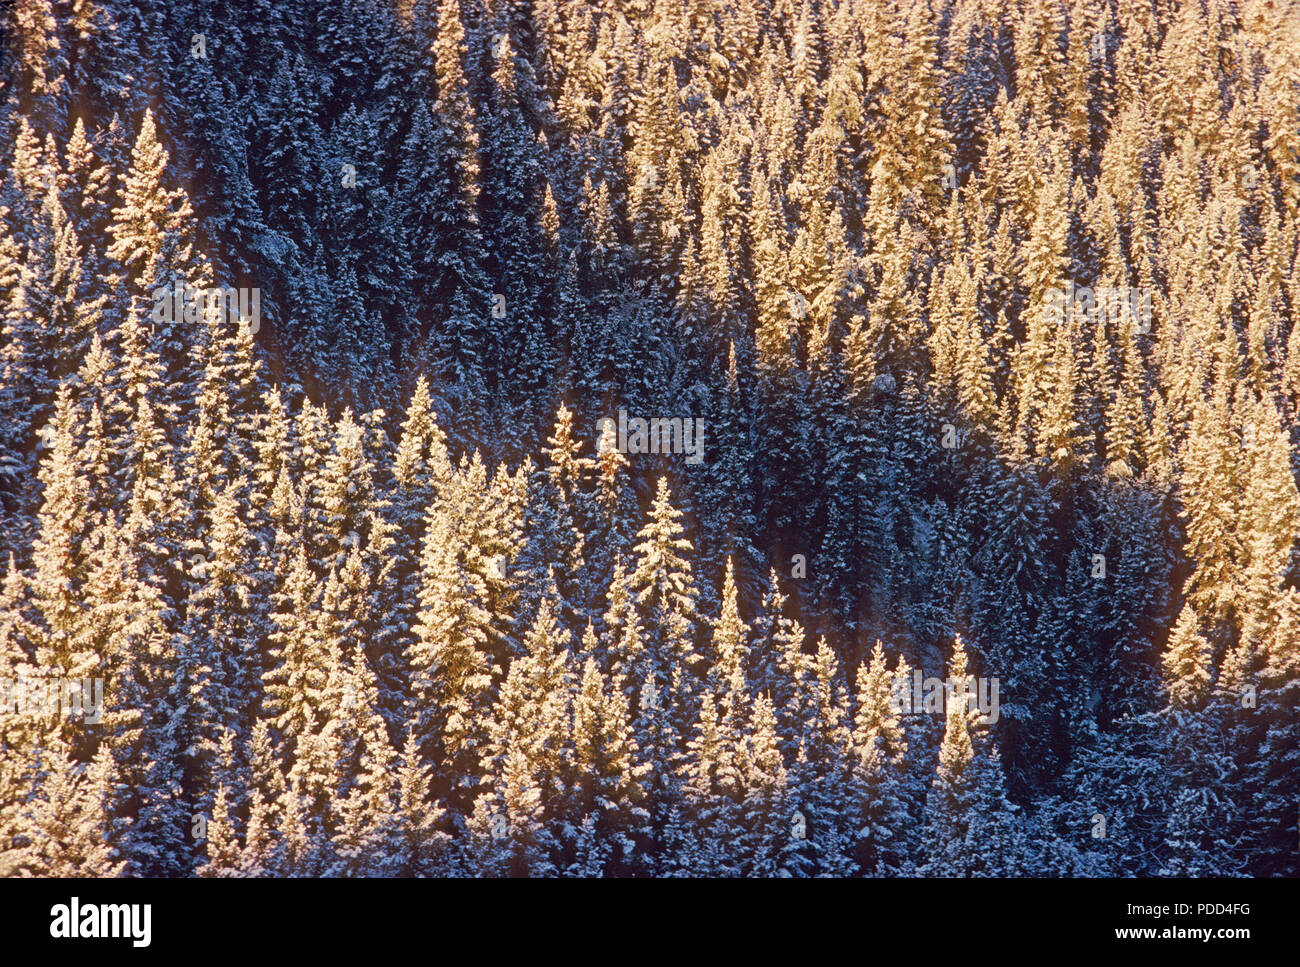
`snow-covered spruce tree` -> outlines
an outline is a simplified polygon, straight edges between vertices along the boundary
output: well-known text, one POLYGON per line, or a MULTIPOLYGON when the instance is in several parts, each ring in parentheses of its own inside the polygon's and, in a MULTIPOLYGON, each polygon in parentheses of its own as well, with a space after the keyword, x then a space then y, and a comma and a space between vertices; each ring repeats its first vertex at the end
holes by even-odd
POLYGON ((476 839, 486 835, 500 841, 500 856, 491 862, 504 864, 504 871, 512 875, 553 875, 559 855, 552 823, 562 816, 572 758, 569 723, 574 684, 568 656, 573 643, 557 621, 555 593, 544 600, 526 640, 527 653, 512 661, 493 708, 483 749, 482 772, 486 789, 475 803, 472 827, 476 839))
MULTIPOLYGON (((127 327, 150 323, 147 345, 161 371, 172 375, 154 388, 154 405, 169 417, 178 416, 196 375, 189 368, 189 347, 196 341, 198 314, 193 292, 185 293, 185 286, 208 287, 212 273, 195 248, 193 210, 184 189, 168 187, 168 153, 163 147, 152 111, 145 111, 132 151, 129 171, 121 172, 120 205, 114 208, 108 231, 112 240, 104 252, 114 267, 115 287, 124 285, 129 293, 119 337, 126 344, 120 346, 124 368, 140 365, 134 357, 143 347, 129 344, 133 336, 127 327), (170 290, 171 297, 156 298, 160 290, 170 290), (176 300, 175 287, 182 288, 182 299, 176 300)), ((122 402, 134 405, 142 391, 138 381, 127 376, 132 393, 122 402)), ((111 313, 106 321, 112 324, 120 318, 111 313)))
POLYGON ((525 527, 529 541, 520 558, 520 566, 536 575, 543 575, 552 567, 562 604, 562 618, 573 625, 576 616, 587 612, 588 571, 586 561, 586 532, 593 515, 589 486, 593 463, 592 458, 581 455, 585 442, 574 433, 573 412, 562 404, 556 415, 554 428, 543 450, 543 463, 532 474, 525 527))
POLYGON ((31 770, 32 788, 21 809, 14 838, 10 842, 18 848, 5 861, 12 875, 51 878, 81 876, 112 877, 120 874, 124 865, 112 843, 113 820, 107 811, 113 774, 112 758, 105 748, 89 764, 69 757, 67 747, 55 733, 35 748, 31 770))
POLYGON ((593 658, 586 659, 572 704, 572 742, 571 787, 567 794, 572 815, 582 818, 574 844, 575 863, 588 875, 626 875, 640 870, 638 850, 647 840, 644 780, 648 767, 638 759, 628 698, 608 681, 593 658))
POLYGON ((1224 849, 1218 838, 1240 827, 1225 783, 1232 770, 1224 734, 1214 710, 1208 708, 1211 682, 1211 648, 1198 629, 1195 612, 1185 604, 1170 637, 1162 660, 1169 698, 1163 714, 1168 720, 1167 780, 1169 801, 1165 823, 1162 873, 1171 876, 1208 875, 1207 856, 1216 855, 1215 866, 1222 867, 1224 849))
MULTIPOLYGON (((672 504, 666 478, 661 476, 647 522, 638 535, 642 539, 635 548, 637 566, 629 578, 629 587, 636 595, 637 604, 647 628, 648 645, 653 656, 652 671, 660 687, 670 683, 674 671, 679 667, 695 675, 697 658, 695 648, 696 592, 690 563, 685 555, 692 550, 691 542, 683 537, 684 529, 679 521, 682 515, 672 504)), ((682 696, 685 702, 689 704, 689 696, 682 696)))
POLYGON ((999 876, 1013 874, 1019 861, 1019 822, 1015 808, 1007 799, 997 752, 985 741, 979 721, 982 715, 972 709, 972 682, 968 675, 965 651, 960 637, 955 638, 946 687, 945 732, 939 752, 939 765, 927 800, 924 839, 926 858, 921 871, 930 876, 999 876))
POLYGON ((588 550, 590 579, 597 589, 610 587, 622 562, 632 562, 638 510, 629 475, 630 463, 626 455, 618 450, 614 423, 608 422, 602 425, 601 436, 596 442, 594 462, 595 488, 588 550))
POLYGON ((435 770, 433 793, 463 815, 469 811, 485 725, 478 709, 487 701, 492 669, 488 651, 490 615, 485 605, 486 590, 480 577, 464 568, 459 551, 459 540, 451 530, 448 514, 431 504, 421 562, 420 613, 406 654, 410 673, 410 715, 421 750, 435 770))
POLYGON ((882 643, 877 641, 868 665, 859 665, 857 696, 853 733, 853 793, 860 822, 855 857, 863 873, 884 874, 908 868, 907 841, 908 814, 901 787, 904 781, 903 758, 908 749, 897 710, 896 673, 888 672, 882 643))

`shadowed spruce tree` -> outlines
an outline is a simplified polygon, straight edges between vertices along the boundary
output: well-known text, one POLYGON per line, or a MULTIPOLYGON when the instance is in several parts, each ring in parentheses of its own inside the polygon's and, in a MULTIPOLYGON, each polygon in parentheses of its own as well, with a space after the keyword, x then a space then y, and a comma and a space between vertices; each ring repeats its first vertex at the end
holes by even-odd
POLYGON ((997 751, 987 744, 980 722, 981 714, 973 710, 975 681, 968 673, 963 641, 956 637, 945 687, 945 730, 939 752, 939 765, 926 802, 926 859, 922 870, 929 876, 1006 876, 1016 870, 1018 828, 1015 807, 1007 800, 997 751))

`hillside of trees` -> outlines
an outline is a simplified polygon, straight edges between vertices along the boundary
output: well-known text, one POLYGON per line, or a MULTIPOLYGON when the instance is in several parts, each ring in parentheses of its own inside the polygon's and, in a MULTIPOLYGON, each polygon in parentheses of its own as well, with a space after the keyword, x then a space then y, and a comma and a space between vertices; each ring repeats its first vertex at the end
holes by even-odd
POLYGON ((1269 0, 9 0, 0 24, 0 876, 1295 876, 1300 864, 1300 2, 1269 0), (610 426, 658 418, 697 426, 701 456, 622 445, 610 426), (962 701, 911 704, 914 680, 997 684, 996 715, 962 701), (103 715, 19 692, 101 679, 103 715), (198 311, 189 295, 214 288, 257 292, 256 312, 198 311))

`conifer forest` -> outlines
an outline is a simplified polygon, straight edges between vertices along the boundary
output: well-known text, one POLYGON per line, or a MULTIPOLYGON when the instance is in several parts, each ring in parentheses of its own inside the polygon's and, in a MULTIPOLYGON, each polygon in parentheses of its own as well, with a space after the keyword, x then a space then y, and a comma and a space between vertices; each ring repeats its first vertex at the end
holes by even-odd
POLYGON ((0 4, 0 877, 1294 877, 1300 866, 1300 1, 1282 0, 6 0, 0 4))

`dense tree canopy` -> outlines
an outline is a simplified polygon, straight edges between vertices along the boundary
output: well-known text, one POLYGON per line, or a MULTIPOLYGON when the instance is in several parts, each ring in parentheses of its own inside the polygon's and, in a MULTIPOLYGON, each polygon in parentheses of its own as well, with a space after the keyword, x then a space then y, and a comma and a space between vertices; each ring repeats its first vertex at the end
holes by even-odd
POLYGON ((432 0, 317 5, 298 0, 16 0, 0 19, 0 698, 0 875, 406 876, 1296 875, 1300 708, 1300 10, 1291 0, 432 0), (25 700, 17 688, 101 679, 103 716, 25 700))

